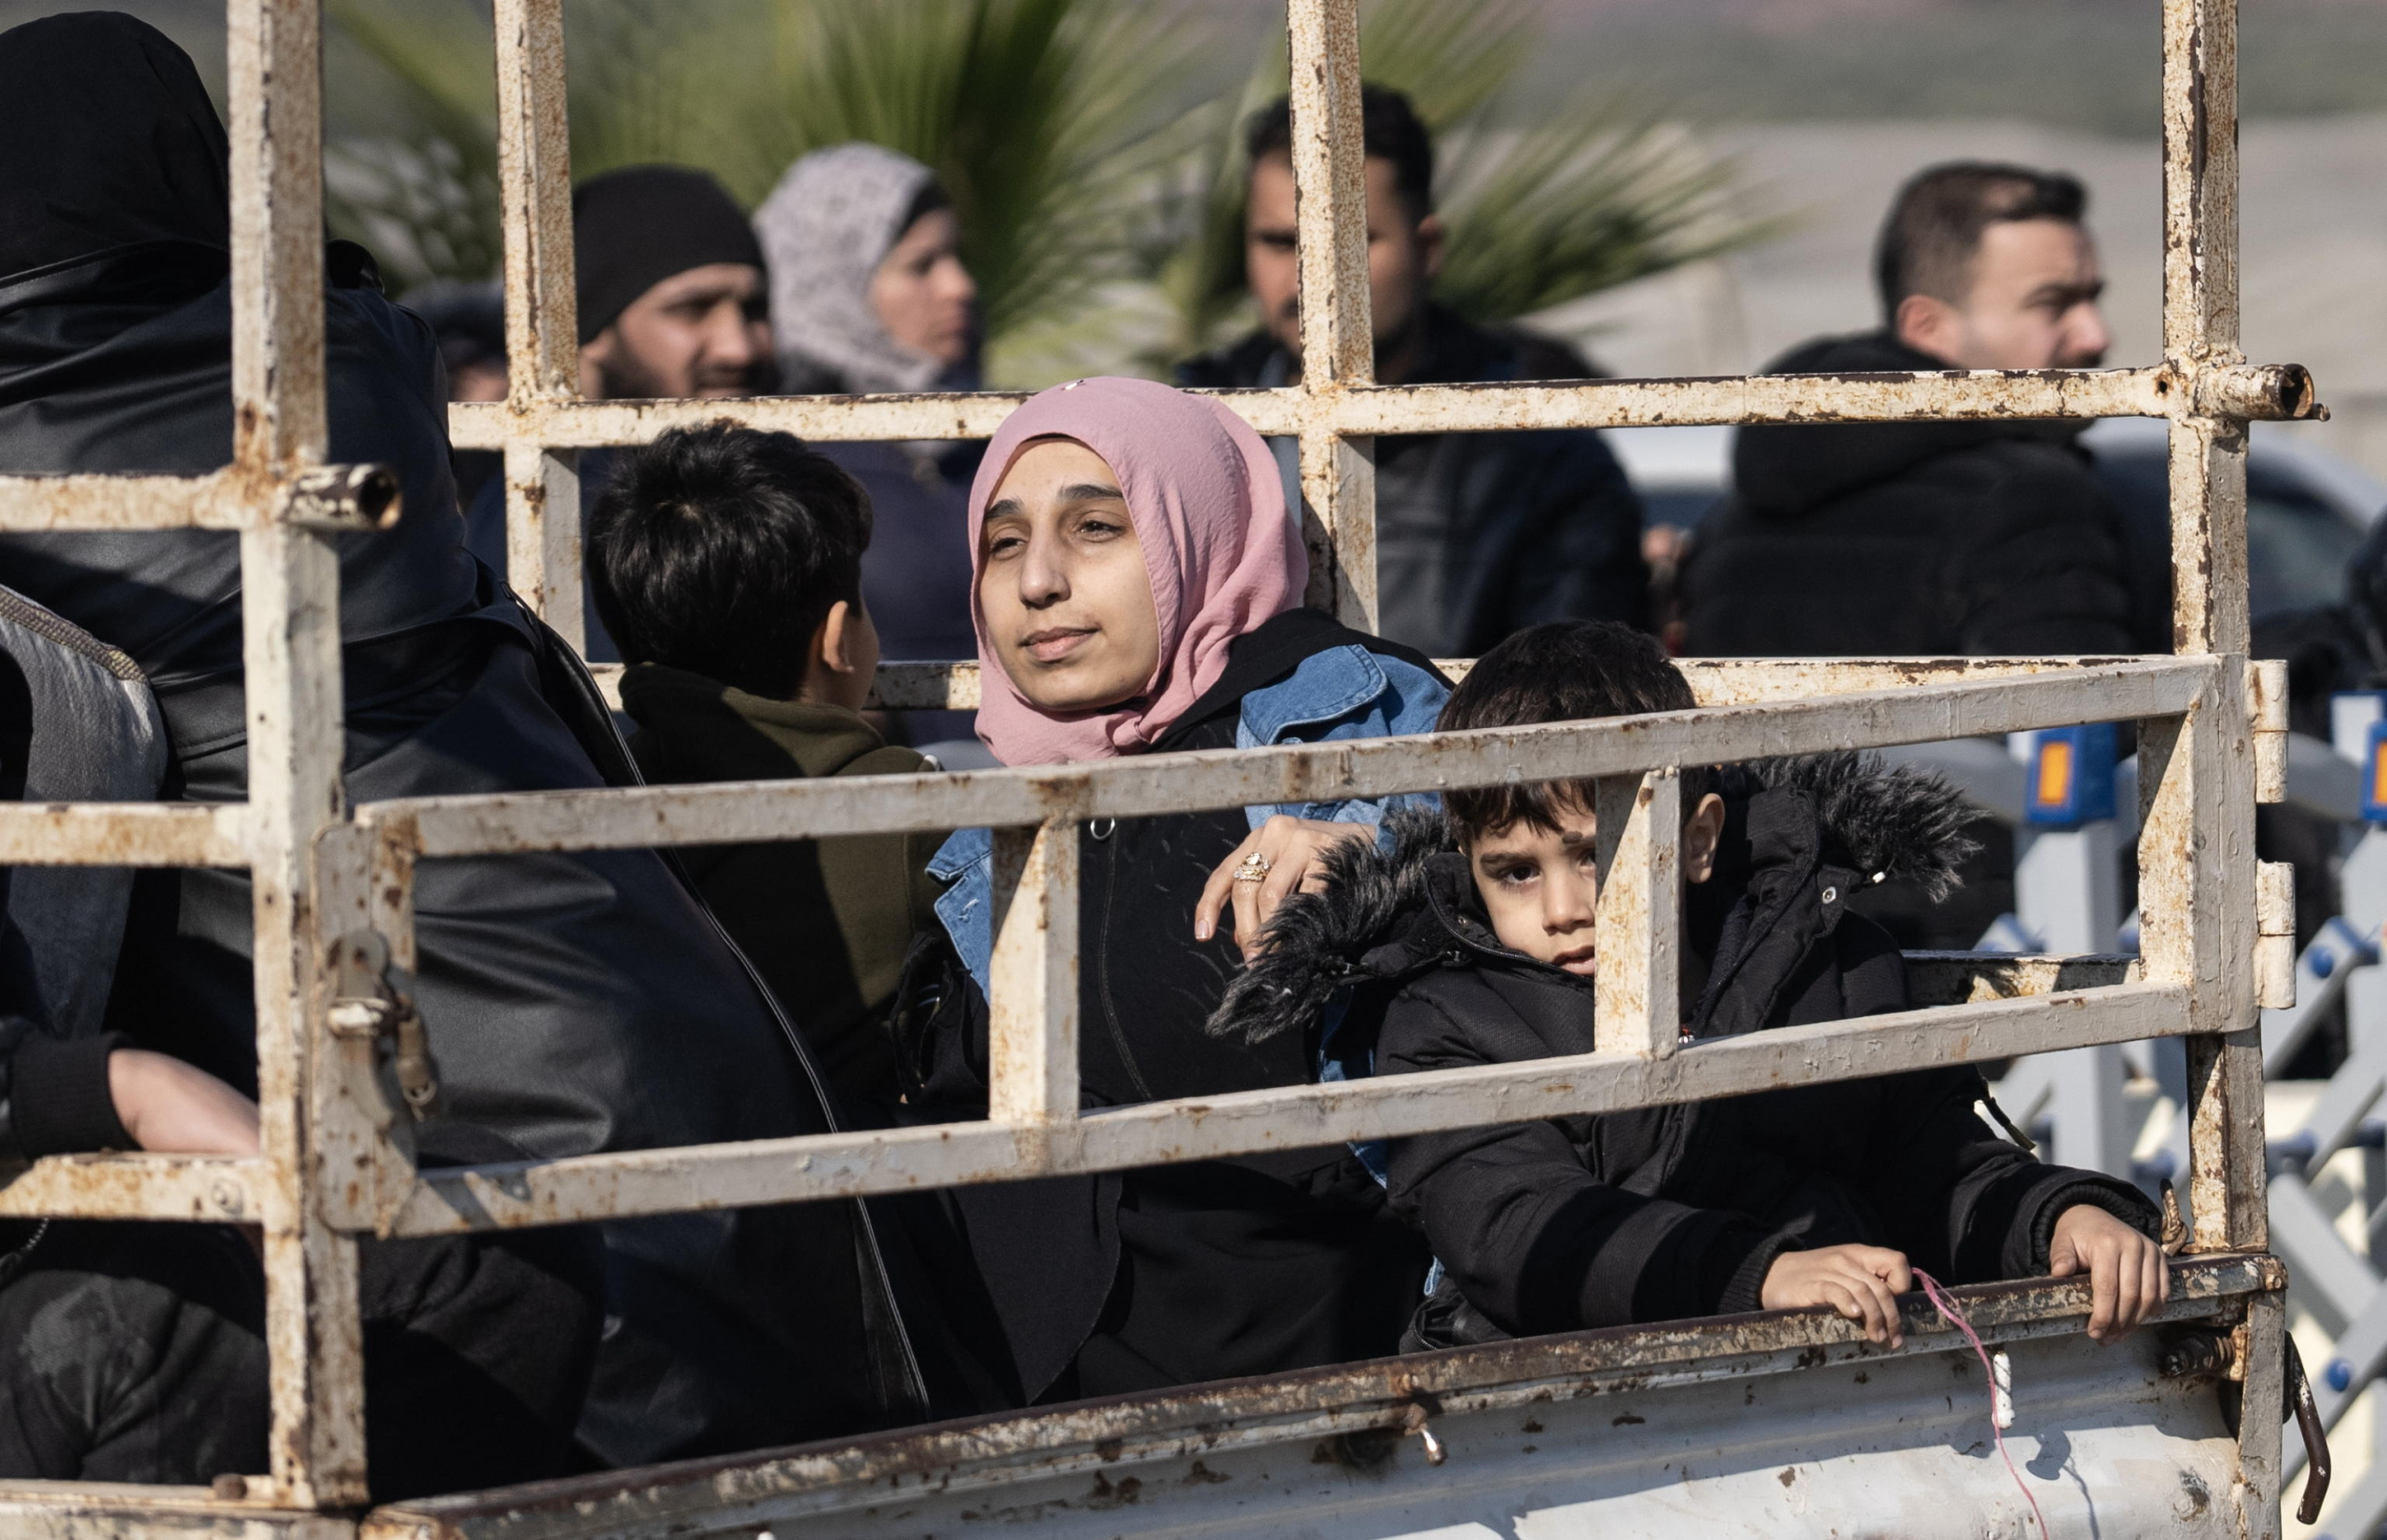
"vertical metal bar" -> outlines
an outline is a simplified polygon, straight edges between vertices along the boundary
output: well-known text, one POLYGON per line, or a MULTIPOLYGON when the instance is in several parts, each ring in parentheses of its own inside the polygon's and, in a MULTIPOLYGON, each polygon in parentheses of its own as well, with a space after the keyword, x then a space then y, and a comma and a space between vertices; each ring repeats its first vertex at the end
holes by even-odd
POLYGON ((386 1022, 367 1028, 331 1018, 342 957, 362 984, 410 979, 416 969, 412 897, 415 832, 411 820, 393 820, 367 826, 347 820, 329 826, 314 841, 314 902, 330 960, 324 1015, 332 1021, 313 1064, 315 1162, 324 1219, 345 1231, 369 1228, 385 1235, 409 1192, 415 1174, 413 1127, 390 1054, 386 1022), (377 935, 386 946, 387 980, 366 949, 377 935))
POLYGON ((1075 1119, 1079 1105, 1078 1013, 1079 831, 1074 820, 1056 819, 1033 829, 997 829, 993 861, 995 941, 991 963, 989 1117, 997 1121, 1039 1126, 1075 1119))
POLYGON ((353 1242, 327 1230, 308 1180, 310 1024, 322 956, 311 912, 309 873, 313 834, 340 815, 342 739, 338 560, 331 537, 302 531, 273 518, 275 479, 322 458, 327 440, 324 361, 319 0, 227 0, 234 331, 232 357, 236 468, 255 488, 255 520, 241 536, 255 944, 254 975, 263 1147, 272 1170, 264 1225, 272 1476, 283 1500, 306 1506, 353 1504, 366 1498, 361 1346, 353 1242))
MULTIPOLYGON (((570 400, 578 394, 579 364, 562 0, 497 0, 494 14, 501 190, 510 402, 570 400)), ((576 649, 585 648, 581 584, 578 453, 519 444, 508 446, 505 467, 508 578, 516 592, 576 649)))
MULTIPOLYGON (((1292 155, 1297 203, 1303 390, 1326 394, 1373 379, 1358 0, 1288 0, 1292 155)), ((1373 440, 1342 438, 1314 417, 1304 423, 1299 441, 1305 537, 1312 557, 1308 602, 1365 631, 1376 628, 1373 440)))
POLYGON ((504 449, 508 582, 512 589, 576 651, 585 652, 586 639, 583 602, 581 491, 577 450, 542 448, 534 444, 515 443, 504 449))
MULTIPOLYGON (((2164 0, 2164 337, 2166 360, 2188 380, 2204 367, 2242 362, 2239 343, 2236 0, 2164 0)), ((2245 427, 2241 420, 2196 417, 2175 419, 2171 432, 2174 587, 2174 648, 2179 653, 2243 653, 2248 645, 2244 516, 2245 427)))
POLYGON ((2240 1534, 2249 1540, 2274 1540, 2284 1534, 2282 1486, 2284 1477, 2283 1410, 2286 1391, 2285 1367, 2286 1297, 2277 1292, 2249 1296, 2246 1306, 2246 1358, 2238 1430, 2240 1534))
POLYGON ((1642 775, 1602 777, 1597 784, 1595 817, 1599 879, 1594 930, 1596 962, 1594 1046, 1597 1052, 1663 1056, 1673 1052, 1680 1036, 1679 962, 1681 784, 1678 770, 1667 768, 1642 775))
POLYGON ((2223 663, 2203 698, 2186 719, 2143 722, 2140 740, 2142 954, 2147 981, 2182 984, 2189 990, 2191 1017, 2202 1030, 2186 1040, 2189 1103, 2189 1201, 2197 1251, 2258 1249, 2267 1244, 2261 1052, 2255 970, 2256 939, 2252 749, 2246 723, 2242 668, 2223 663))
MULTIPOLYGON (((2257 914, 2255 889, 2253 723, 2242 660, 2249 645, 2245 531, 2245 424, 2242 419, 2198 415, 2173 420, 2171 440, 2175 652, 2223 655, 2221 671, 2187 721, 2159 728, 2149 839, 2142 833, 2142 889, 2151 885, 2163 917, 2145 929, 2148 975, 2188 983, 2193 1016, 2206 1031, 2187 1040, 2192 1217, 2197 1249, 2254 1249, 2267 1244, 2262 1088, 2256 982, 2257 914)), ((2237 261, 2238 223, 2236 0, 2164 0, 2164 336, 2167 363, 2190 382, 2204 369, 2240 363, 2237 261)), ((2146 742, 2142 741, 2142 786, 2149 784, 2146 742)))

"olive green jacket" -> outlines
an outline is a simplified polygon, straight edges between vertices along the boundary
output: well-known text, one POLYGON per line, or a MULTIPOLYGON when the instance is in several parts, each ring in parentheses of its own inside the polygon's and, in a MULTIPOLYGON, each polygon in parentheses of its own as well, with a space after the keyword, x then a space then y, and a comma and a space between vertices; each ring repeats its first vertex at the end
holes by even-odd
MULTIPOLYGON (((694 846, 681 855, 698 889, 801 1028, 848 1115, 873 1121, 895 1097, 893 1050, 885 1021, 915 929, 932 923, 936 887, 925 871, 942 832, 838 835, 816 840, 694 846)), ((914 773, 926 763, 917 751, 887 744, 859 714, 834 706, 762 698, 687 671, 648 663, 628 667, 620 686, 624 708, 638 724, 629 747, 650 783, 687 783, 914 773)))

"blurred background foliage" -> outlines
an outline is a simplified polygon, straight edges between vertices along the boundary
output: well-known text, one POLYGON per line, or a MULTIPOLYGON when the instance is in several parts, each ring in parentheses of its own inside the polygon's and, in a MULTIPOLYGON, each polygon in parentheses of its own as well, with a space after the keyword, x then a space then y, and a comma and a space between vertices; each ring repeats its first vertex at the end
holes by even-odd
MULTIPOLYGON (((1098 368, 1152 373, 1250 324, 1242 275, 1243 120, 1286 86, 1282 32, 1251 27, 1240 59, 1168 8, 1124 0, 569 0, 566 18, 574 176, 654 159, 707 167, 751 208, 803 152, 857 138, 890 145, 936 167, 960 213, 966 257, 982 288, 992 380, 1029 386, 1098 368)), ((1363 27, 1368 77, 1410 91, 1442 147, 1438 194, 1451 235, 1441 296, 1473 319, 1508 321, 1762 236, 1733 170, 1624 89, 1579 89, 1511 116, 1513 87, 1535 65, 1545 9, 1529 0, 1375 0, 1363 27)), ((400 284, 491 276, 499 266, 492 51, 486 0, 331 0, 333 76, 358 83, 328 93, 331 216, 336 229, 371 245, 400 284)))

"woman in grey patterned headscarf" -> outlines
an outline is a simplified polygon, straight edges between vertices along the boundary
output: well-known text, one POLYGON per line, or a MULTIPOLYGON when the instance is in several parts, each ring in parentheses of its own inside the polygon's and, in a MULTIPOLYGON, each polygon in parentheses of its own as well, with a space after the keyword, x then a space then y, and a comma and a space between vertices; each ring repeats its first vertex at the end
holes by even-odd
MULTIPOLYGON (((928 166, 876 144, 851 143, 807 154, 791 166, 753 219, 769 267, 771 308, 783 390, 791 393, 874 392, 977 388, 976 287, 957 255, 958 225, 952 205, 928 166)), ((867 488, 875 507, 873 539, 863 563, 864 599, 889 659, 950 660, 975 656, 965 499, 983 445, 923 442, 818 446, 867 488)), ((914 744, 959 759, 977 751, 969 713, 911 713, 901 728, 914 744)))
POLYGON ((955 253, 958 227, 950 202, 927 165, 874 144, 851 143, 807 155, 793 164, 754 217, 771 273, 771 306, 785 389, 798 393, 904 392, 954 385, 951 375, 973 363, 975 286, 955 253))

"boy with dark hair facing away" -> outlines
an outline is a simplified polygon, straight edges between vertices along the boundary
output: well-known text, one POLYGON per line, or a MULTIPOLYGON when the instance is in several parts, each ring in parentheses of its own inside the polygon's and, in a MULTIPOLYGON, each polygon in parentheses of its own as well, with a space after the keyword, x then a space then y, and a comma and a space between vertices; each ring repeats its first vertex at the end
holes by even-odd
MULTIPOLYGON (((2091 1337, 2116 1341, 2159 1308, 2168 1290, 2155 1207, 2125 1182, 2039 1163, 1974 1112, 1988 1089, 1970 1065, 1698 1102, 1411 1136, 1385 1146, 1380 1165, 1395 1207, 1425 1230, 1442 1270, 1404 1343, 1408 1349, 1768 1308, 1829 1307, 1893 1346, 1915 1265, 1950 1283, 2087 1272, 2092 1283, 2091 1337)), ((1594 1050, 1594 795, 1589 781, 1502 786, 1445 794, 1442 818, 1410 817, 1387 852, 1366 846, 1343 853, 1325 890, 1289 901, 1271 927, 1272 945, 1237 983, 1212 1026, 1261 1036, 1328 1023, 1321 1052, 1346 1073, 1400 1073, 1588 1053, 1594 1050)), ((1944 890, 1966 849, 1959 795, 1937 778, 1844 754, 1718 770, 1685 768, 1681 846, 1687 1052, 1703 1040, 1908 1009, 1902 957, 1887 933, 1846 906, 1857 887, 1897 873, 1944 890)), ((1650 638, 1609 623, 1553 623, 1522 631, 1483 657, 1447 702, 1437 730, 1449 731, 1690 709, 1689 683, 1650 638)))
MULTIPOLYGON (((625 458, 591 515, 588 547, 593 599, 628 665, 620 685, 624 709, 638 724, 629 748, 650 781, 687 783, 918 772, 928 762, 911 749, 887 745, 862 714, 878 662, 878 642, 861 594, 861 561, 872 530, 868 498, 848 474, 793 436, 720 423, 666 433, 625 458)), ((931 921, 935 892, 925 866, 944 836, 927 832, 694 847, 682 853, 697 887, 803 1028, 841 1104, 865 1116, 894 1102, 893 1053, 884 1023, 912 932, 931 921)))

